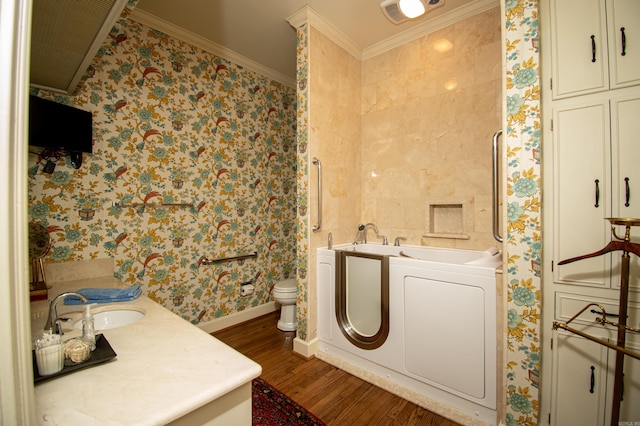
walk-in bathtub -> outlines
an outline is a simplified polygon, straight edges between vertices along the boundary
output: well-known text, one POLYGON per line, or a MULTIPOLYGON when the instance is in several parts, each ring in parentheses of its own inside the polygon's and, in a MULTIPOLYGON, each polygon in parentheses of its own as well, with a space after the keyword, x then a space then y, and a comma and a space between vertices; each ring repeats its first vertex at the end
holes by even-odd
POLYGON ((481 251, 446 249, 416 246, 392 246, 376 244, 343 245, 318 249, 318 328, 319 344, 318 357, 425 407, 462 423, 474 422, 496 424, 496 269, 501 266, 502 256, 496 249, 481 251))

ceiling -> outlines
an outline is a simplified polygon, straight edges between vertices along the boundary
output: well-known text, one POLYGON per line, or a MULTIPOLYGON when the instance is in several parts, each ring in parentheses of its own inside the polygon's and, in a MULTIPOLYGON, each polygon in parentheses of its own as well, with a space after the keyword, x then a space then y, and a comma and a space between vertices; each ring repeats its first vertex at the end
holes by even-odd
POLYGON ((176 0, 140 0, 133 14, 141 13, 158 18, 223 47, 290 79, 295 82, 296 54, 296 33, 286 19, 308 6, 318 15, 345 36, 354 47, 364 51, 406 32, 414 33, 430 21, 454 12, 473 3, 487 3, 487 0, 444 0, 444 6, 435 8, 417 19, 396 24, 389 21, 383 13, 380 4, 381 0, 176 0))

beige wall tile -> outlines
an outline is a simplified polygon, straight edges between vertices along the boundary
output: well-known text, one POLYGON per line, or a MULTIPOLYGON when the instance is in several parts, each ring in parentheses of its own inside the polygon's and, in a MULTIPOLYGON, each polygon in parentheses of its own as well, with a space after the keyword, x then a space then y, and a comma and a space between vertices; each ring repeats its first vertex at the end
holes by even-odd
POLYGON ((499 8, 494 8, 366 61, 363 65, 362 116, 362 221, 375 221, 383 234, 409 235, 408 244, 428 243, 435 246, 483 249, 494 244, 491 226, 491 198, 492 184, 491 137, 500 126, 501 107, 500 94, 501 70, 500 23, 499 8), (461 222, 468 239, 422 238, 428 231, 430 203, 463 203, 464 218, 461 222))

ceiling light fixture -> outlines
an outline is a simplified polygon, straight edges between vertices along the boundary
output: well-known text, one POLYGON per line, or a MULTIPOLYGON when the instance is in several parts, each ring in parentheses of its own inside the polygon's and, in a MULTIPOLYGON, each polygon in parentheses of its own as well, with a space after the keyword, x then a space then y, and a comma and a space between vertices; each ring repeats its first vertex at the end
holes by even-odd
POLYGON ((425 13, 425 7, 421 0, 399 0, 398 5, 400 10, 407 18, 412 19, 420 16, 425 13))

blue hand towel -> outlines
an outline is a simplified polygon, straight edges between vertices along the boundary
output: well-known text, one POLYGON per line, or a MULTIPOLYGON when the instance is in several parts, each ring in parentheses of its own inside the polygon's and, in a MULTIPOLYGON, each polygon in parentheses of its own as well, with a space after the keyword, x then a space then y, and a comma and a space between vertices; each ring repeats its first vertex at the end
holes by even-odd
MULTIPOLYGON (((88 303, 101 303, 122 302, 135 300, 137 298, 141 295, 141 290, 139 285, 135 285, 127 288, 84 288, 77 291, 88 299, 88 303)), ((79 297, 75 296, 67 296, 64 300, 64 305, 78 305, 83 303, 79 297)))

